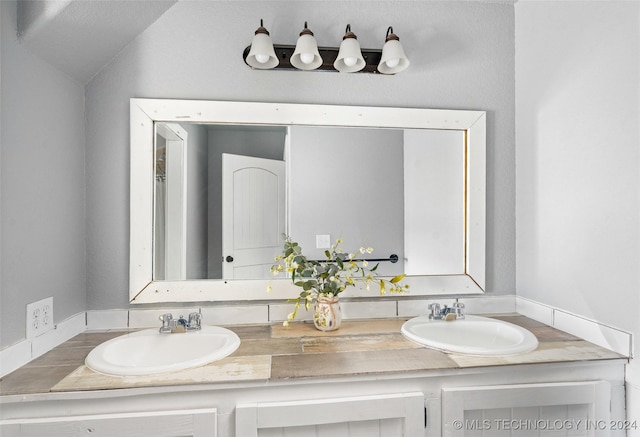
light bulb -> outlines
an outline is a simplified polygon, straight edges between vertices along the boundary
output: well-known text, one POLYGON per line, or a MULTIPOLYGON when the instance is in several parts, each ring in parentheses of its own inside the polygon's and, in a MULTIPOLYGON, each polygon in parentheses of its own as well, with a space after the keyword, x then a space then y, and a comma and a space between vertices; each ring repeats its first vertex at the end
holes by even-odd
POLYGON ((300 55, 300 59, 302 63, 307 64, 307 65, 312 63, 314 60, 314 54, 310 53, 301 53, 300 55))
POLYGON ((355 66, 357 62, 357 58, 355 57, 345 57, 343 60, 345 65, 349 67, 355 66))
POLYGON ((268 62, 270 58, 269 55, 265 54, 257 54, 256 53, 255 58, 259 63, 263 64, 268 62))
POLYGON ((393 58, 386 61, 386 63, 387 67, 392 69, 395 68, 399 65, 400 61, 400 59, 398 58, 393 58))

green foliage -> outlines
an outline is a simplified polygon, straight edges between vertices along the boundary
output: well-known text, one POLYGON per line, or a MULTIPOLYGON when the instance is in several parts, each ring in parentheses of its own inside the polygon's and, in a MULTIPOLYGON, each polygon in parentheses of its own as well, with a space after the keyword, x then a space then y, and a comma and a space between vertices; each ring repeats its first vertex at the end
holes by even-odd
POLYGON ((301 304, 304 303, 306 309, 309 309, 313 301, 319 297, 336 297, 348 287, 360 282, 369 290, 372 283, 377 284, 381 295, 387 292, 394 293, 401 293, 407 290, 410 286, 399 284, 406 275, 402 274, 389 279, 377 277, 378 264, 368 269, 368 261, 356 261, 358 256, 366 253, 370 254, 374 249, 361 247, 356 253, 344 253, 341 247, 342 240, 338 239, 331 249, 324 252, 326 260, 310 260, 302 253, 302 249, 298 243, 291 240, 289 236, 283 234, 284 242, 282 255, 276 257, 274 265, 270 269, 275 276, 282 272, 290 275, 293 284, 302 289, 298 298, 291 301, 296 303, 293 312, 289 314, 288 322, 294 319, 301 304))

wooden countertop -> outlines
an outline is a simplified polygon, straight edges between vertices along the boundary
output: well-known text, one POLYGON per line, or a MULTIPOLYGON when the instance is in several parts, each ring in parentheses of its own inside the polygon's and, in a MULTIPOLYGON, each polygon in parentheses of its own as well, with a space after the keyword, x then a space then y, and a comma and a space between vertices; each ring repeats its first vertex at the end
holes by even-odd
POLYGON ((405 339, 399 332, 405 319, 389 319, 354 321, 344 321, 340 330, 332 332, 320 332, 309 323, 294 323, 287 327, 280 325, 229 326, 241 339, 241 347, 230 356, 205 366, 161 375, 117 377, 98 374, 84 366, 84 359, 93 347, 127 331, 91 332, 83 333, 66 342, 0 380, 0 396, 85 390, 94 390, 249 381, 265 382, 315 378, 349 377, 365 375, 387 375, 400 373, 496 366, 620 359, 625 357, 576 337, 520 315, 512 314, 491 316, 525 327, 535 334, 540 343, 535 351, 514 356, 484 357, 445 353, 421 346, 405 339))

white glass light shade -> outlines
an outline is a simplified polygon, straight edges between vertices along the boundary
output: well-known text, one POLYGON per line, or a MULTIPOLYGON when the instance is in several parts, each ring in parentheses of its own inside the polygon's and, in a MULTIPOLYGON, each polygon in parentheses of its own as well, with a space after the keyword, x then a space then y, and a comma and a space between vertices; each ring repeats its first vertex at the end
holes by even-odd
POLYGON ((250 51, 246 59, 247 64, 256 69, 270 69, 275 67, 280 63, 276 55, 271 38, 267 33, 256 33, 253 38, 250 51))
POLYGON ((387 38, 383 48, 380 62, 378 66, 378 72, 385 74, 394 74, 405 70, 410 64, 410 63, 405 54, 402 46, 398 38, 393 34, 389 35, 389 32, 392 32, 392 28, 389 28, 387 38))
POLYGON ((313 70, 318 68, 323 62, 318 50, 317 43, 312 33, 308 34, 302 34, 298 39, 294 53, 290 60, 291 64, 296 68, 303 70, 313 70))
POLYGON ((362 55, 360 45, 357 39, 353 37, 343 39, 337 57, 333 65, 335 69, 341 72, 356 72, 362 70, 366 64, 362 55))

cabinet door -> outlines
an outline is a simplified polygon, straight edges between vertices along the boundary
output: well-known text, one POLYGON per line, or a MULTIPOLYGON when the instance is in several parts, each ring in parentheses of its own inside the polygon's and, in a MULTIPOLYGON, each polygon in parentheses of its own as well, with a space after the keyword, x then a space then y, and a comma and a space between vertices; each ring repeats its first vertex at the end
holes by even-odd
POLYGON ((25 419, 18 421, 4 421, 0 426, 0 434, 4 437, 74 437, 88 435, 94 437, 216 437, 216 409, 200 409, 196 410, 167 411, 143 413, 130 413, 95 415, 34 419, 25 419))
POLYGON ((424 394, 419 392, 384 395, 279 402, 240 404, 236 406, 236 437, 243 437, 324 436, 331 437, 354 437, 358 436, 377 437, 416 437, 424 434, 424 394))
POLYGON ((588 381, 586 382, 486 386, 442 389, 442 436, 449 437, 546 436, 597 437, 610 435, 609 421, 610 417, 611 387, 609 383, 602 381, 588 381))

